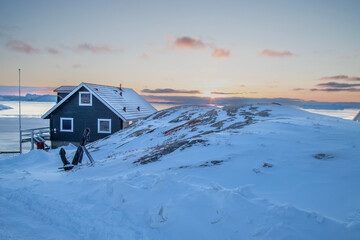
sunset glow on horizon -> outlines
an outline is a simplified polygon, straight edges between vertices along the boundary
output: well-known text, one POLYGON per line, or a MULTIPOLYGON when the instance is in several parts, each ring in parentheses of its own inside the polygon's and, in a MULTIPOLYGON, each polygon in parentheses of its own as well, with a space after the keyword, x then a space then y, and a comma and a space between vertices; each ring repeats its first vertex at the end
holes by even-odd
POLYGON ((360 22, 360 1, 220 1, 184 1, 180 2, 158 1, 34 1, 0 1, 0 95, 6 92, 4 86, 18 86, 18 68, 22 68, 22 85, 28 87, 28 93, 39 92, 53 94, 52 90, 62 85, 76 86, 82 82, 132 88, 144 96, 158 96, 161 103, 160 96, 188 96, 216 98, 241 97, 250 98, 290 98, 334 102, 360 102, 360 22))

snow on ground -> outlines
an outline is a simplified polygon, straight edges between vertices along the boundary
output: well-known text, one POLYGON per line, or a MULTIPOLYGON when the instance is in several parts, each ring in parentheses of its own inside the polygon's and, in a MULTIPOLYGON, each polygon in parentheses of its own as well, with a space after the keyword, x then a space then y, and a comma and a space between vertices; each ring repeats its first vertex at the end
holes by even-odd
MULTIPOLYGON (((310 113, 297 109, 274 105, 252 105, 222 108, 194 106, 183 106, 161 111, 105 139, 92 143, 87 146, 96 162, 94 166, 84 166, 76 170, 64 172, 57 169, 61 164, 57 149, 47 152, 35 150, 27 154, 0 160, 0 239, 360 239, 360 141, 360 124, 352 121, 310 113)), ((76 150, 74 146, 67 146, 67 154, 70 159, 76 150)))

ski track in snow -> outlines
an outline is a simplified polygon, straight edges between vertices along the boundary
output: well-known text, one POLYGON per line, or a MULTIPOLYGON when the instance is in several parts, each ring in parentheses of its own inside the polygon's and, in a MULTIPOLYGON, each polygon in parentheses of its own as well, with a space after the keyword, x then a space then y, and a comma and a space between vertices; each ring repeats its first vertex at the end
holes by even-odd
MULTIPOLYGON (((360 124, 347 120, 310 113, 296 109, 274 105, 243 105, 245 106, 218 108, 214 107, 184 106, 161 111, 105 139, 89 144, 88 148, 97 163, 92 167, 83 167, 75 171, 64 172, 57 169, 61 162, 57 149, 47 152, 36 150, 24 155, 0 159, 0 239, 360 239, 360 175, 360 151, 359 146, 360 124)), ((69 157, 77 150, 74 146, 67 146, 66 150, 69 157)))

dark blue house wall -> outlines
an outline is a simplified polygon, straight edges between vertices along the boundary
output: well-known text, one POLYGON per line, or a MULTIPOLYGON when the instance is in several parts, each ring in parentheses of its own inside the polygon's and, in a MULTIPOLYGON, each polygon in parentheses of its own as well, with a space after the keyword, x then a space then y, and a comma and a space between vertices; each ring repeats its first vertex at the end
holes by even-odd
POLYGON ((57 104, 59 102, 69 94, 70 93, 58 93, 57 96, 57 104))
POLYGON ((75 144, 79 143, 81 137, 85 128, 90 128, 90 142, 103 138, 106 136, 111 135, 108 133, 98 133, 98 119, 111 119, 111 133, 113 133, 123 128, 123 121, 93 95, 92 98, 92 106, 79 106, 79 91, 88 92, 84 87, 75 93, 48 116, 50 119, 50 123, 52 147, 55 148, 70 142, 75 144), (73 132, 60 132, 60 118, 73 118, 73 132))

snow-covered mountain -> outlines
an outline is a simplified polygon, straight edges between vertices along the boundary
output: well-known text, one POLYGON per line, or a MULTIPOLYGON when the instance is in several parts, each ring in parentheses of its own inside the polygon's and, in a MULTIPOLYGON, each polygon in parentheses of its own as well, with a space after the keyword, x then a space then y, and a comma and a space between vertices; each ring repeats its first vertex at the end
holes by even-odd
MULTIPOLYGON (((60 171, 61 161, 57 150, 46 152, 40 150, 0 161, 0 239, 360 239, 360 124, 352 121, 315 114, 273 104, 220 107, 184 106, 164 110, 132 125, 128 128, 87 146, 96 162, 95 166, 84 166, 69 172, 60 171)), ((66 148, 69 159, 73 156, 76 149, 70 146, 66 148)))
POLYGON ((4 105, 0 104, 0 110, 11 109, 11 107, 4 105))
MULTIPOLYGON (((21 101, 25 101, 42 102, 56 102, 57 96, 55 95, 47 95, 29 94, 29 93, 24 96, 21 96, 21 101)), ((0 95, 0 101, 19 101, 19 96, 13 95, 0 95)))

